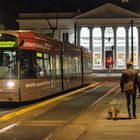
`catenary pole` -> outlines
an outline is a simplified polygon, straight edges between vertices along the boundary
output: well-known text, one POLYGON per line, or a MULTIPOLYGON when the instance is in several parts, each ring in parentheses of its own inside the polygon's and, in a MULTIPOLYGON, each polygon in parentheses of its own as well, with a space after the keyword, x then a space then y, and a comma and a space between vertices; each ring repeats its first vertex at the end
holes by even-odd
POLYGON ((133 43, 133 20, 131 20, 131 57, 132 65, 134 60, 132 59, 134 59, 133 56, 133 48, 134 50, 133 43))

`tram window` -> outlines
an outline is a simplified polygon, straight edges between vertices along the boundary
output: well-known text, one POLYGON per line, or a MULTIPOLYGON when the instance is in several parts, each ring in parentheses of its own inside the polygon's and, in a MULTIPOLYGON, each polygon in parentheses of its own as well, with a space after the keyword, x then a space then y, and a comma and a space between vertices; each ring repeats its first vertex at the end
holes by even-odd
POLYGON ((84 72, 87 72, 87 62, 85 58, 84 61, 84 72))
POLYGON ((88 72, 88 60, 86 58, 85 63, 85 72, 88 72))
POLYGON ((77 75, 78 72, 78 66, 79 68, 78 63, 78 57, 74 57, 74 66, 75 70, 74 70, 77 75))
POLYGON ((92 60, 90 58, 88 61, 88 72, 92 72, 92 60))
POLYGON ((78 60, 78 73, 81 73, 81 61, 79 57, 78 60))
POLYGON ((64 63, 63 61, 64 67, 63 65, 64 70, 64 74, 67 75, 69 73, 68 66, 68 59, 65 55, 64 59, 64 63))
POLYGON ((21 79, 26 79, 24 78, 28 79, 32 78, 36 78, 36 73, 37 69, 36 62, 36 57, 35 53, 36 55, 35 51, 23 50, 21 50, 20 53, 20 75, 21 79))
POLYGON ((51 88, 55 88, 56 86, 56 60, 55 56, 50 56, 50 61, 51 73, 50 71, 51 75, 51 88))
POLYGON ((43 67, 43 59, 37 59, 37 77, 41 77, 44 76, 43 67))
POLYGON ((44 59, 49 59, 49 54, 48 53, 44 53, 44 59))
POLYGON ((44 54, 44 76, 46 76, 46 77, 50 75, 50 65, 49 58, 49 54, 45 53, 44 54))
POLYGON ((85 64, 84 71, 85 72, 92 72, 92 60, 88 59, 85 59, 84 64, 85 62, 84 66, 85 64))
POLYGON ((7 49, 5 50, 0 50, 0 78, 5 78, 3 79, 8 78, 16 78, 17 76, 17 70, 16 55, 16 51, 14 50, 7 49))
POLYGON ((72 73, 73 77, 76 72, 76 69, 75 60, 73 56, 72 61, 72 73))
POLYGON ((73 73, 72 66, 72 59, 69 55, 68 60, 69 67, 69 71, 70 77, 73 73))
POLYGON ((56 76, 60 76, 61 73, 60 68, 60 56, 58 55, 56 55, 56 76))
POLYGON ((43 61, 43 53, 36 53, 37 59, 37 77, 43 77, 44 75, 43 61))

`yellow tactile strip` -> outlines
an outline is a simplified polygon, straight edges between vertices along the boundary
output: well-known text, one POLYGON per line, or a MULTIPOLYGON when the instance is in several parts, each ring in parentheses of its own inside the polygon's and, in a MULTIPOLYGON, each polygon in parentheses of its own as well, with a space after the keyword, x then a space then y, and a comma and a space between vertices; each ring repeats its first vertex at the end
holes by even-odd
POLYGON ((75 91, 73 91, 68 94, 67 94, 53 98, 49 100, 44 101, 40 103, 34 104, 33 106, 27 107, 23 109, 19 110, 15 112, 13 112, 9 114, 7 114, 1 117, 0 119, 1 121, 5 121, 18 116, 33 110, 46 105, 50 103, 54 102, 65 97, 70 96, 74 94, 78 93, 78 92, 93 86, 95 86, 99 84, 99 82, 97 82, 93 84, 83 88, 79 89, 75 91))

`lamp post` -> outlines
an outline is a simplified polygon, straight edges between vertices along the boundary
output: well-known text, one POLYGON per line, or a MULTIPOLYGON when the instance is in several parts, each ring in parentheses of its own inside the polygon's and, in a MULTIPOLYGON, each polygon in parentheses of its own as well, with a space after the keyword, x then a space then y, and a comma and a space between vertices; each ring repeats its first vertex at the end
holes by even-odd
POLYGON ((133 65, 133 20, 131 20, 131 59, 133 65))
POLYGON ((75 21, 74 26, 74 44, 77 45, 77 35, 76 33, 77 29, 77 25, 75 21))

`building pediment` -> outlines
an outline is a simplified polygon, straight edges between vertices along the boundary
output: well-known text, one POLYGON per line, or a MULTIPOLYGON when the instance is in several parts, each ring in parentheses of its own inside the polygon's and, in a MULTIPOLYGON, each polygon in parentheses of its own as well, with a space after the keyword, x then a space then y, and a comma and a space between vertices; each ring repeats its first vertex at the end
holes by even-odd
POLYGON ((75 17, 74 19, 89 19, 93 18, 91 19, 96 18, 140 18, 140 15, 131 11, 125 9, 110 3, 108 3, 106 4, 101 6, 95 9, 89 11, 80 15, 75 17))

